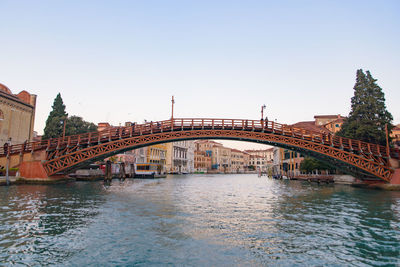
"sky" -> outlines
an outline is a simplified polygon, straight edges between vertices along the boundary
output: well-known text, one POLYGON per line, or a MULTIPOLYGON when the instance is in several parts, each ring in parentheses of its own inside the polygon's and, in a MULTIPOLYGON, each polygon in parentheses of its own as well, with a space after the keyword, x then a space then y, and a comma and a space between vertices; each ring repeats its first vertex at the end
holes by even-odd
MULTIPOLYGON (((130 120, 141 123, 144 119, 155 121, 169 119, 171 115, 171 95, 175 97, 174 118, 212 118, 259 119, 261 106, 266 104, 265 117, 286 124, 313 120, 314 115, 337 114, 348 115, 357 69, 369 70, 385 93, 387 109, 393 114, 395 124, 400 123, 400 48, 400 1, 306 1, 216 1, 152 1, 38 1, 0 0, 1 21, 0 26, 0 82, 9 87, 15 94, 23 90, 37 95, 35 130, 41 135, 55 97, 60 92, 69 115, 77 115, 92 123, 108 122, 116 126, 130 120)), ((255 148, 246 143, 234 144, 238 148, 255 148)))

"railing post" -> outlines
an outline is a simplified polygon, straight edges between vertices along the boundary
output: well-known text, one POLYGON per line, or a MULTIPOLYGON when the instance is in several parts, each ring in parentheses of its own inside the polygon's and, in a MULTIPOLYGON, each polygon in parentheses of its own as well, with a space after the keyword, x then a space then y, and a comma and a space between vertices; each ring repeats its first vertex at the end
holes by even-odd
POLYGON ((362 141, 358 140, 358 147, 360 152, 363 152, 361 144, 361 142, 362 141))
POLYGON ((272 133, 275 133, 275 124, 273 120, 272 122, 272 126, 271 124, 272 129, 272 133))
POLYGON ((140 135, 143 135, 143 125, 140 125, 139 130, 140 135))
POLYGON ((321 143, 324 144, 324 137, 322 133, 320 135, 321 143))
POLYGON ((377 151, 379 156, 381 156, 380 149, 380 145, 377 145, 377 151))
MULTIPOLYGON (((130 129, 130 137, 134 136, 133 135, 133 126, 131 126, 130 129)), ((160 128, 162 129, 162 127, 160 128)), ((161 130, 161 131, 162 131, 163 130, 161 130)))
POLYGON ((192 127, 191 127, 193 131, 194 127, 194 119, 192 119, 191 124, 192 127))
MULTIPOLYGON (((48 139, 47 142, 47 146, 46 150, 49 150, 50 148, 50 139, 48 139)), ((33 145, 33 147, 34 147, 34 146, 33 145)))
POLYGON ((254 120, 252 120, 252 131, 256 130, 255 129, 254 120))
POLYGON ((242 130, 244 130, 244 120, 242 120, 242 130))
POLYGON ((108 132, 109 136, 109 141, 110 143, 112 138, 111 137, 112 134, 111 133, 111 127, 108 132))
POLYGON ((153 134, 153 123, 151 120, 150 125, 150 133, 153 134))
POLYGON ((69 147, 70 146, 71 136, 68 136, 67 143, 67 147, 69 147))
POLYGON ((212 129, 214 129, 214 119, 212 119, 212 129))
POLYGON ((78 141, 77 146, 80 146, 81 136, 82 135, 78 135, 78 141))
POLYGON ((350 150, 353 150, 352 141, 352 139, 348 139, 349 143, 349 146, 350 150))
POLYGON ((90 145, 91 143, 91 137, 92 133, 90 132, 88 136, 88 140, 87 144, 90 145))
POLYGON ((369 142, 367 145, 368 146, 368 150, 369 154, 372 154, 370 144, 369 142))
POLYGON ((171 118, 171 131, 175 130, 174 129, 174 119, 171 118))
POLYGON ((224 119, 222 119, 222 129, 224 129, 224 119))
POLYGON ((234 120, 232 118, 232 130, 234 130, 234 120))
POLYGON ((204 130, 204 119, 202 119, 202 130, 204 130))
POLYGON ((101 134, 102 133, 98 132, 98 144, 102 143, 101 142, 101 134))

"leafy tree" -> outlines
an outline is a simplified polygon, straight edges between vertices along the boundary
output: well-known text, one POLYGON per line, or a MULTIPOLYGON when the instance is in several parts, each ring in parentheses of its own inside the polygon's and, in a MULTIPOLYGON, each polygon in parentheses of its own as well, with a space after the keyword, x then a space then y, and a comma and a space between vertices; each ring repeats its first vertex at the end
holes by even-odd
POLYGON ((53 104, 52 109, 46 121, 46 126, 45 126, 43 139, 48 139, 62 136, 63 132, 64 122, 65 124, 65 136, 97 131, 97 126, 93 123, 88 122, 83 120, 82 117, 74 116, 68 117, 68 115, 65 111, 65 106, 61 97, 60 92, 56 97, 53 104))
POLYGON ((356 82, 354 86, 354 95, 351 99, 351 111, 347 119, 343 124, 337 135, 349 138, 358 139, 366 142, 377 143, 382 145, 386 144, 385 126, 387 123, 389 132, 390 132, 393 127, 391 123, 393 119, 392 115, 386 110, 384 94, 382 90, 376 83, 377 80, 373 78, 368 70, 365 74, 361 68, 357 72, 356 82))
POLYGON ((97 130, 97 126, 93 123, 85 121, 84 121, 82 117, 76 116, 72 116, 67 119, 66 126, 66 136, 69 135, 74 135, 83 133, 92 132, 97 130))
POLYGON ((63 123, 65 119, 66 119, 68 115, 65 111, 65 106, 61 97, 60 93, 58 93, 53 103, 52 110, 49 115, 46 121, 46 126, 45 124, 43 139, 47 139, 61 136, 63 131, 63 123))
POLYGON ((334 168, 323 162, 311 157, 305 157, 303 161, 301 162, 300 166, 300 170, 303 172, 310 173, 316 170, 326 170, 333 171, 334 169, 334 168))

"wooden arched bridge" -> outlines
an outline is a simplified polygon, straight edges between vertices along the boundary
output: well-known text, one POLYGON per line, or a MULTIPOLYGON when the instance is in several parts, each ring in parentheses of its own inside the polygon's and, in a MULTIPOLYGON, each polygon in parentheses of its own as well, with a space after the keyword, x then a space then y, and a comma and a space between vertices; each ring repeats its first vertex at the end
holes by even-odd
POLYGON ((0 148, 0 164, 4 166, 7 155, 11 160, 11 166, 20 165, 21 177, 52 176, 67 173, 84 165, 125 151, 145 146, 161 143, 184 140, 205 139, 221 139, 240 140, 272 145, 286 148, 316 157, 362 179, 378 178, 390 183, 395 171, 390 165, 389 158, 399 159, 399 151, 394 149, 388 149, 384 146, 312 131, 301 128, 269 121, 236 119, 171 119, 163 121, 154 122, 126 127, 114 127, 104 131, 89 133, 15 145, 0 148))

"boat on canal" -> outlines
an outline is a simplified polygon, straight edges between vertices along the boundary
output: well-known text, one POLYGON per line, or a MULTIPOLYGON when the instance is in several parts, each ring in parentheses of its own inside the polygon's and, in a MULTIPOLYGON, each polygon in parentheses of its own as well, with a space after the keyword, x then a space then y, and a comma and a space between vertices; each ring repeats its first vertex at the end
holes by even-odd
POLYGON ((162 166, 161 164, 151 163, 136 163, 134 166, 134 177, 137 178, 146 178, 150 179, 159 178, 165 178, 166 176, 162 171, 162 166))

